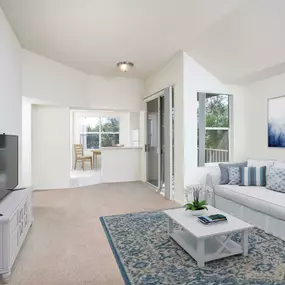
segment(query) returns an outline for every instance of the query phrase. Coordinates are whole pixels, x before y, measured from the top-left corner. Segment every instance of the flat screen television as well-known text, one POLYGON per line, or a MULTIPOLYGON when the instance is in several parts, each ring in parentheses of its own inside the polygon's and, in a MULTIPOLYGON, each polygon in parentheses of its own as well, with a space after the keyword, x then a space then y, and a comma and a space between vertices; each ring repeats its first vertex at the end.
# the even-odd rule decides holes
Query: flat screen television
POLYGON ((2 199, 15 188, 18 184, 18 136, 10 135, 0 135, 0 200, 2 199))

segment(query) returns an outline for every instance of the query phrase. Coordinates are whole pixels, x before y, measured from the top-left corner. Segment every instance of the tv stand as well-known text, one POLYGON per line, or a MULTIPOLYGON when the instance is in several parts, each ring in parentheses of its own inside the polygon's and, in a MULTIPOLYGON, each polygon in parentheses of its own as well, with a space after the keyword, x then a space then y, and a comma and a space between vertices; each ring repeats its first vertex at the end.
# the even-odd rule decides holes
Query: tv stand
POLYGON ((0 217, 0 274, 2 277, 4 283, 8 283, 11 275, 11 270, 15 260, 24 241, 29 229, 33 222, 32 207, 32 200, 31 202, 33 188, 27 188, 20 191, 13 191, 0 201, 0 217))
POLYGON ((12 192, 17 191, 25 190, 27 188, 14 188, 12 189, 7 189, 7 190, 12 192))

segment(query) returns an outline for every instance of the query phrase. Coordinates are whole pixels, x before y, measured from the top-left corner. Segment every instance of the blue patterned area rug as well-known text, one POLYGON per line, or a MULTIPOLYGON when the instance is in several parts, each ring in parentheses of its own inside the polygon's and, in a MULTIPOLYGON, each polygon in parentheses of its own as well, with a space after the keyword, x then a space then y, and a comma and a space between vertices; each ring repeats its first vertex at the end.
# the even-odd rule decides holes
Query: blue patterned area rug
MULTIPOLYGON (((178 285, 182 284, 193 285, 285 285, 285 242, 279 239, 267 234, 263 231, 255 228, 251 230, 249 237, 249 256, 245 257, 239 255, 218 260, 206 263, 203 269, 198 268, 195 260, 188 254, 176 243, 167 236, 167 218, 165 214, 161 212, 148 212, 102 217, 100 219, 124 280, 126 284, 178 285)), ((234 238, 238 241, 241 237, 237 234, 234 238)), ((175 224, 176 229, 180 227, 175 224)))

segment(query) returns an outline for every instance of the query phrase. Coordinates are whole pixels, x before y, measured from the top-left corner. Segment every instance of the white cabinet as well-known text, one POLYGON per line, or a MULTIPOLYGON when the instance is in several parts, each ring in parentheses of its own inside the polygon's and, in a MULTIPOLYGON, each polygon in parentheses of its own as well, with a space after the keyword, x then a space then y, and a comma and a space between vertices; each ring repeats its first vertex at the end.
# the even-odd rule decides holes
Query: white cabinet
POLYGON ((0 273, 2 276, 4 283, 8 282, 11 274, 11 270, 18 253, 21 247, 31 225, 33 221, 31 196, 32 196, 32 188, 27 188, 19 191, 14 191, 8 195, 2 200, 0 202, 0 214, 3 214, 0 217, 0 273))

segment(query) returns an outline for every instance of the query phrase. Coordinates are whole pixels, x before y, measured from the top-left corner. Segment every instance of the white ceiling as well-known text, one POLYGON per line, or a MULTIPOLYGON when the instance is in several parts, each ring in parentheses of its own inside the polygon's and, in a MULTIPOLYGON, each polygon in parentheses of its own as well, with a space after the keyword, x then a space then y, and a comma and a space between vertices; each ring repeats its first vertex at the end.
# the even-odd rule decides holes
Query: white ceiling
POLYGON ((279 0, 146 0, 0 0, 0 4, 24 48, 60 62, 90 74, 106 76, 122 76, 144 78, 161 67, 167 61, 179 50, 185 51, 216 76, 224 82, 231 83, 246 83, 273 75, 285 71, 285 40, 281 30, 285 25, 285 0, 279 0), (135 62, 135 68, 125 75, 116 68, 116 63, 125 60, 135 62))
POLYGON ((214 75, 224 82, 246 84, 254 81, 263 79, 285 72, 285 36, 284 32, 285 22, 285 0, 249 0, 247 4, 240 7, 224 17, 213 25, 203 34, 199 36, 194 47, 190 47, 189 54, 192 56, 203 66, 214 75))

